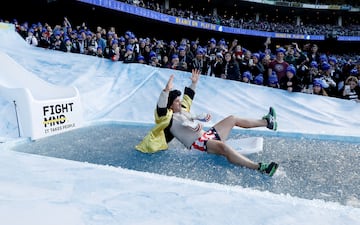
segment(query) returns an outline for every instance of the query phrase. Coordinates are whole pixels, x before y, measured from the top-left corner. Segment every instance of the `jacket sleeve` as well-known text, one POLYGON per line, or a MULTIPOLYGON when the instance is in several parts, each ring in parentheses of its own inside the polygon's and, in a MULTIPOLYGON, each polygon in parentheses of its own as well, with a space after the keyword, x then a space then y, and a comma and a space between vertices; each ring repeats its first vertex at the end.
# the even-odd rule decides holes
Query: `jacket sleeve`
POLYGON ((155 120, 156 124, 151 130, 143 139, 139 144, 135 146, 136 149, 144 153, 154 153, 161 150, 166 150, 168 149, 168 145, 166 139, 164 131, 166 127, 168 127, 169 124, 172 118, 172 110, 167 110, 167 112, 165 116, 158 116, 157 112, 155 110, 155 120))
MULTIPOLYGON (((169 109, 167 109, 167 105, 168 93, 163 91, 160 95, 155 112, 155 122, 156 124, 137 146, 134 148, 144 153, 154 153, 159 151, 168 149, 168 141, 172 139, 168 137, 165 133, 165 128, 169 132, 168 128, 171 123, 173 111, 169 109)), ((194 89, 195 89, 194 85, 189 87, 185 87, 184 94, 182 101, 182 106, 185 110, 190 111, 191 104, 195 94, 194 89)))
POLYGON ((192 103, 193 100, 195 95, 195 91, 191 88, 189 87, 185 87, 184 94, 181 104, 182 104, 182 108, 186 110, 188 112, 190 112, 191 107, 192 103))
POLYGON ((159 97, 156 108, 156 112, 159 117, 164 116, 167 114, 167 106, 169 93, 170 92, 162 91, 159 97))

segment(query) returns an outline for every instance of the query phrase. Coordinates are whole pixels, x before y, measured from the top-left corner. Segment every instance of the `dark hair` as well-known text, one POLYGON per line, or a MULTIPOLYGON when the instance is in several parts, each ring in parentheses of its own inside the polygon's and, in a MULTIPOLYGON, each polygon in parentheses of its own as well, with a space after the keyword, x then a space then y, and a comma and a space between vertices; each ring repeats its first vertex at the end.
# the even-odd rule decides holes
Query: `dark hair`
POLYGON ((173 90, 169 92, 168 99, 167 108, 171 108, 170 107, 175 99, 179 96, 181 95, 181 91, 177 90, 173 90))

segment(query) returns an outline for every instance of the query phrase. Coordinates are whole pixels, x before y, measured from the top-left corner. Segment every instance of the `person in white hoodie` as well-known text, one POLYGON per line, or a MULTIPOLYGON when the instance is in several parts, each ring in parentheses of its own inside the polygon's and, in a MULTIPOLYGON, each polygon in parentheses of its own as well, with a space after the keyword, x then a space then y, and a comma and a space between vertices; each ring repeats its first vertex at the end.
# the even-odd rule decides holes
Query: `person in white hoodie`
POLYGON ((25 41, 29 44, 33 46, 38 46, 38 41, 36 37, 34 35, 34 29, 30 28, 28 31, 28 35, 25 39, 25 41))
POLYGON ((278 164, 274 162, 269 163, 257 163, 252 161, 234 149, 225 142, 234 126, 245 128, 266 127, 271 130, 277 130, 276 114, 274 108, 270 107, 269 113, 260 119, 250 119, 242 118, 232 115, 229 116, 217 123, 207 131, 203 130, 203 126, 201 122, 208 122, 211 118, 211 114, 205 113, 198 115, 194 115, 190 112, 190 108, 194 99, 196 86, 200 75, 200 70, 192 69, 191 84, 189 87, 185 87, 183 99, 180 99, 181 91, 177 90, 173 90, 173 85, 174 75, 171 75, 165 87, 160 94, 155 113, 156 123, 155 127, 145 136, 141 143, 136 146, 137 150, 147 153, 153 153, 162 150, 168 149, 168 144, 174 137, 190 150, 197 150, 209 153, 225 156, 229 162, 239 166, 243 166, 252 169, 257 170, 270 176, 274 174, 278 167, 278 164))

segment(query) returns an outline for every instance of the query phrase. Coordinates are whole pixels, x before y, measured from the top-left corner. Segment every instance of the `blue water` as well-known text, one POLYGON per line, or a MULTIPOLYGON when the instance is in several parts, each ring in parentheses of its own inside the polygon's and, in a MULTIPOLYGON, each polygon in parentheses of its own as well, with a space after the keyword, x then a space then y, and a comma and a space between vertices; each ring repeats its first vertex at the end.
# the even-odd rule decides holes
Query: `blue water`
MULTIPOLYGON (((16 145, 13 149, 18 151, 66 159, 125 168, 133 170, 142 171, 208 182, 212 182, 229 185, 236 185, 264 191, 268 191, 279 194, 286 194, 307 199, 319 199, 336 202, 346 205, 352 205, 359 206, 360 198, 360 168, 357 163, 359 159, 360 146, 358 142, 346 142, 339 140, 328 140, 306 137, 264 136, 264 148, 262 152, 249 155, 248 157, 257 162, 263 161, 267 162, 273 160, 281 163, 278 172, 271 178, 252 170, 232 165, 223 157, 196 151, 189 151, 176 141, 170 142, 170 150, 159 152, 155 154, 145 154, 135 150, 134 147, 150 129, 150 125, 126 124, 97 124, 35 141, 16 145)), ((247 137, 251 135, 262 135, 243 130, 234 130, 230 137, 235 138, 247 137)))

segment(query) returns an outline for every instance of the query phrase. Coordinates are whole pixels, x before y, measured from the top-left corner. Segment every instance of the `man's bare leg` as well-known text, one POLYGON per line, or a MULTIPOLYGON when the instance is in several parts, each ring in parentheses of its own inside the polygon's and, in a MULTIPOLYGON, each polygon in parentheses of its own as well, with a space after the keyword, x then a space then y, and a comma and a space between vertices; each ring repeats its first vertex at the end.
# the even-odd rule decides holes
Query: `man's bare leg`
POLYGON ((273 130, 277 130, 276 113, 273 107, 270 107, 269 110, 268 114, 262 117, 262 119, 250 119, 242 118, 235 116, 229 116, 217 123, 214 127, 219 135, 222 141, 224 141, 227 139, 230 132, 234 126, 245 128, 266 127, 269 129, 273 130))
POLYGON ((225 156, 229 162, 230 162, 236 165, 245 167, 256 170, 259 169, 259 164, 252 161, 232 148, 228 145, 221 141, 217 140, 208 140, 206 144, 208 153, 216 154, 225 156))
POLYGON ((209 139, 206 144, 208 153, 216 154, 225 156, 229 162, 233 163, 233 164, 255 170, 259 170, 260 172, 265 173, 270 176, 274 176, 273 175, 276 171, 278 167, 278 164, 274 162, 269 163, 271 164, 263 163, 256 163, 251 160, 238 152, 223 142, 224 141, 215 140, 209 139))
POLYGON ((216 124, 214 127, 219 135, 221 139, 225 141, 228 137, 230 133, 234 126, 245 128, 265 127, 267 126, 267 121, 264 119, 260 119, 256 120, 252 119, 246 119, 234 116, 228 116, 216 124))

